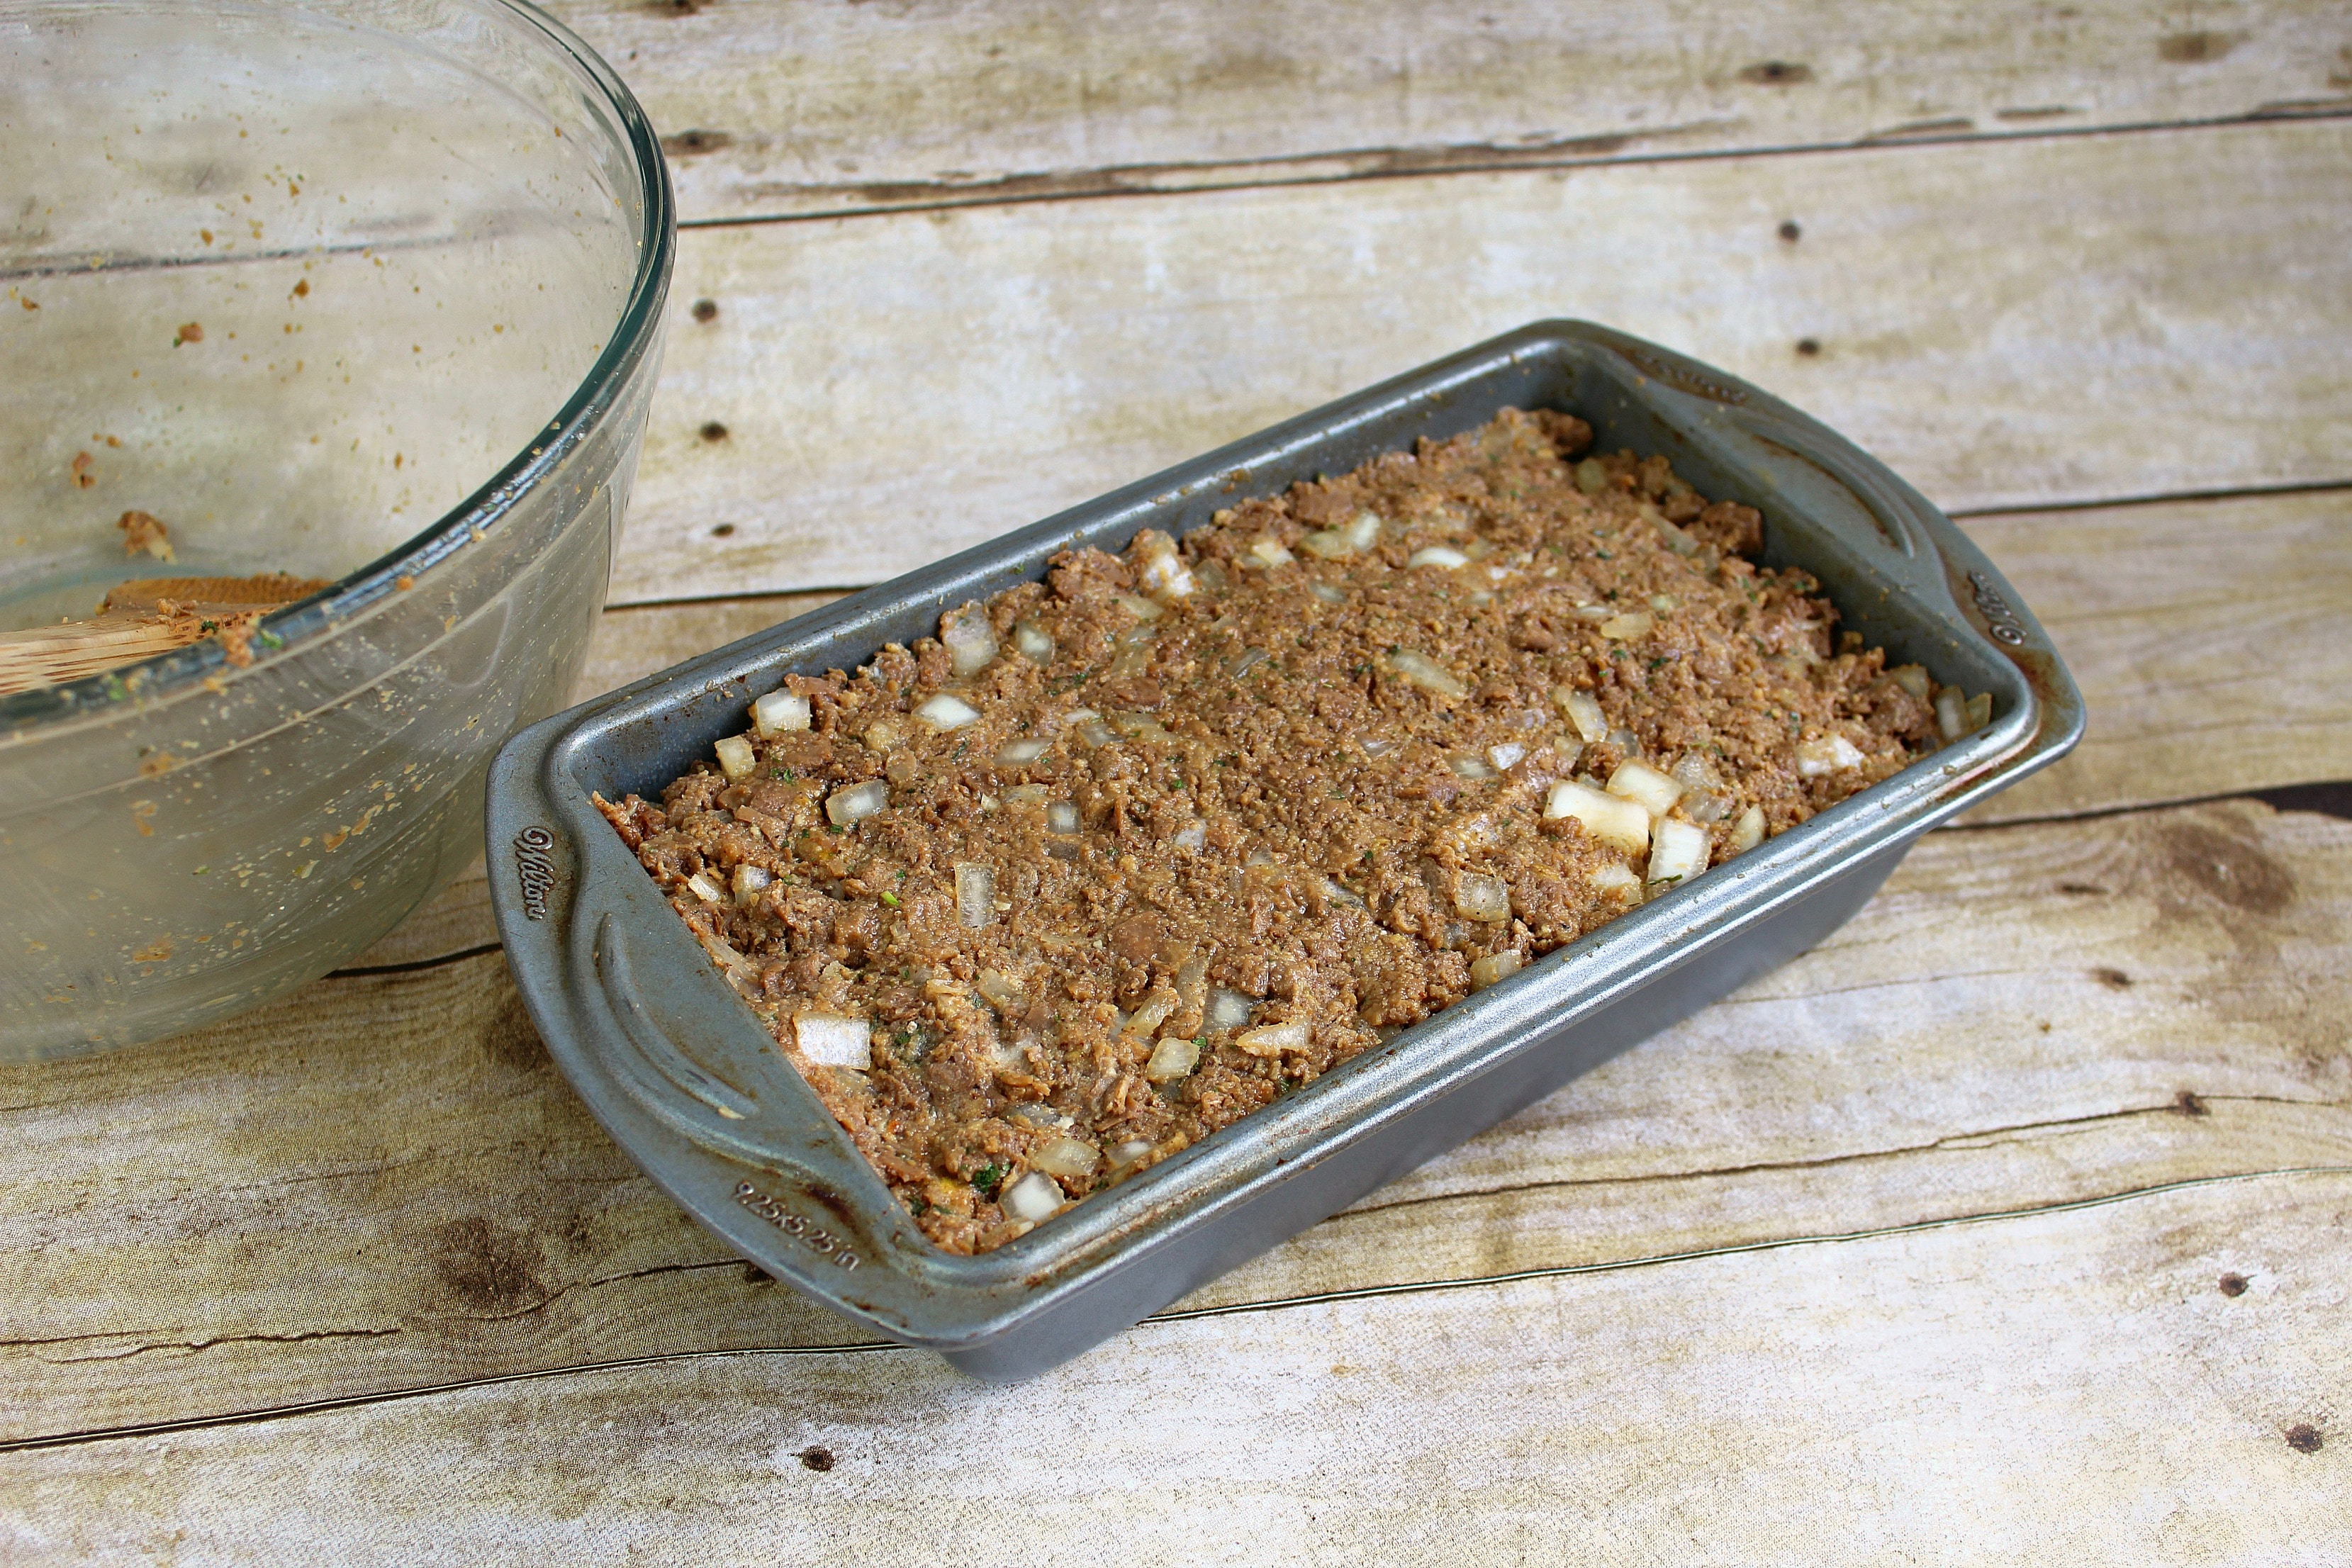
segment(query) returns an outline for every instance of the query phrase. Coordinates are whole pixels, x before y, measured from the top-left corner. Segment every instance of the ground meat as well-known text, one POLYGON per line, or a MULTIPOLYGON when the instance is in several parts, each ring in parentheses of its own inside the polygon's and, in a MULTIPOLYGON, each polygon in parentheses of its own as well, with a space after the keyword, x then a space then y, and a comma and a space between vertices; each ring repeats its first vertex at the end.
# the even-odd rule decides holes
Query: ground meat
POLYGON ((1140 1172, 1643 900, 1898 771, 1939 742, 1937 712, 1982 714, 1847 634, 1807 573, 1757 566, 1762 521, 1751 507, 1697 497, 1660 457, 1589 456, 1590 428, 1566 415, 1507 411, 1482 428, 1227 510, 1180 543, 1146 532, 1121 556, 1076 550, 1034 583, 946 616, 940 639, 887 650, 858 673, 787 679, 792 710, 646 801, 598 802, 778 1043, 937 1245, 958 1253, 1001 1246, 1056 1208, 1140 1172), (1574 803, 1599 797, 1621 816, 1612 837, 1574 803))

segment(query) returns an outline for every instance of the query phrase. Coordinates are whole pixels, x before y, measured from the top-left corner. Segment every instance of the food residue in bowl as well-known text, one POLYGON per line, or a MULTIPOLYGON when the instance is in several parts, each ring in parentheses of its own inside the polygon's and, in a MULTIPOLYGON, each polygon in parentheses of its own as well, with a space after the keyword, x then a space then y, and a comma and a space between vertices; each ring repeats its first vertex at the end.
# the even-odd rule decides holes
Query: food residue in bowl
POLYGON ((126 555, 135 555, 142 552, 163 562, 171 563, 177 558, 165 524, 151 514, 138 510, 130 510, 122 513, 116 525, 125 535, 124 551, 126 555))
MULTIPOLYGON (((252 663, 251 638, 264 615, 331 585, 326 579, 269 574, 241 577, 214 576, 138 579, 111 588, 90 617, 0 634, 0 696, 111 670, 212 637, 220 642, 230 663, 242 667, 252 663)), ((124 533, 126 554, 142 553, 167 562, 175 559, 166 526, 151 514, 133 510, 123 513, 117 525, 124 533)))

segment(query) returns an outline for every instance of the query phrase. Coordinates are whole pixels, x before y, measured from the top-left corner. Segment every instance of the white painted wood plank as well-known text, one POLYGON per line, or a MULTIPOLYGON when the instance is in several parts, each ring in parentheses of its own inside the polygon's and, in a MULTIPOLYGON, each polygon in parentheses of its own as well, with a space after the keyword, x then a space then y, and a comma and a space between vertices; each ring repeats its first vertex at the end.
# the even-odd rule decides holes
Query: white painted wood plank
POLYGON ((292 1418, 0 1457, 15 1561, 303 1560, 412 1564, 640 1556, 705 1563, 1276 1563, 1307 1561, 2105 1564, 2335 1563, 2352 1554, 2352 1343, 2335 1329, 2352 1304, 2352 1173, 2262 1177, 2020 1218, 1636 1268, 1154 1323, 1025 1385, 984 1387, 911 1352, 706 1358, 520 1382, 292 1418))
MULTIPOLYGON (((2352 921, 2352 824, 2237 804, 1929 837, 1876 901, 1823 947, 1202 1291, 1193 1304, 1247 1302, 1830 1234, 2112 1194, 2185 1178, 2352 1161, 2352 1066, 2338 1024, 2352 1009, 2340 939, 2352 921)), ((773 1285, 754 1282, 614 1149, 549 1064, 494 953, 413 973, 324 982, 271 1010, 150 1049, 0 1075, 0 1439, 222 1413, 647 1354, 870 1338, 773 1285)))
POLYGON ((2352 489, 2317 494, 1977 518, 1965 525, 2039 613, 2084 691, 2092 721, 2084 742, 2064 763, 1979 809, 1977 821, 2004 820, 2352 777, 2352 489))
POLYGON ((1537 316, 1579 314, 1681 348, 1781 393, 1877 453, 1948 508, 1961 510, 2343 479, 2352 416, 2340 342, 2352 325, 2352 121, 1384 182, 931 213, 693 232, 682 243, 667 363, 613 592, 617 604, 877 582, 1537 316), (696 298, 716 301, 715 320, 691 319, 696 298))
POLYGON ((1920 135, 1994 134, 2231 117, 2352 102, 2342 13, 2313 0, 2217 0, 2169 12, 2118 0, 2060 6, 2022 0, 1973 5, 1766 0, 1738 5, 1684 0, 1646 6, 1512 0, 1462 9, 1394 1, 1274 0, 1244 7, 1144 0, 971 5, 932 0, 845 6, 769 0, 556 0, 551 7, 617 66, 667 138, 684 213, 695 220, 940 202, 1318 178, 1542 158, 1674 155, 1920 135))

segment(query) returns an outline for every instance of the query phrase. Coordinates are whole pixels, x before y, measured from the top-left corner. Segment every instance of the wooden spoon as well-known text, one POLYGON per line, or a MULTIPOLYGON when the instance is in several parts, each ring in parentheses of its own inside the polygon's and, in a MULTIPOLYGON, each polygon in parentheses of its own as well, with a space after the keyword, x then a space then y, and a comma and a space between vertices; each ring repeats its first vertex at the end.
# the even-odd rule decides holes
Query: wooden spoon
POLYGON ((0 695, 77 679, 148 658, 212 636, 221 638, 233 664, 250 663, 247 644, 254 626, 268 611, 329 586, 329 581, 274 574, 242 578, 202 577, 142 579, 119 584, 109 592, 95 618, 0 634, 0 695))

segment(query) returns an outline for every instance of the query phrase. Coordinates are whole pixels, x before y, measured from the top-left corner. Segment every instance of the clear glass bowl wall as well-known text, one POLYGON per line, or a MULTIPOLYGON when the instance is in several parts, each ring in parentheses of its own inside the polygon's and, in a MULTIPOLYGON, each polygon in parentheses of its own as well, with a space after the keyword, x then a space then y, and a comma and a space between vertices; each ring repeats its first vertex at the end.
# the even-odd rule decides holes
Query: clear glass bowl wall
POLYGON ((131 578, 290 573, 335 585, 265 620, 246 664, 212 640, 112 673, 0 698, 0 1059, 34 1059, 157 1038, 275 998, 361 952, 479 854, 482 777, 501 739, 563 701, 604 595, 655 373, 675 225, 657 148, 628 92, 582 44, 535 11, 490 0, 304 4, 0 5, 0 632, 88 616, 110 585, 131 578), (164 521, 174 559, 128 555, 118 517, 135 509, 164 521))

